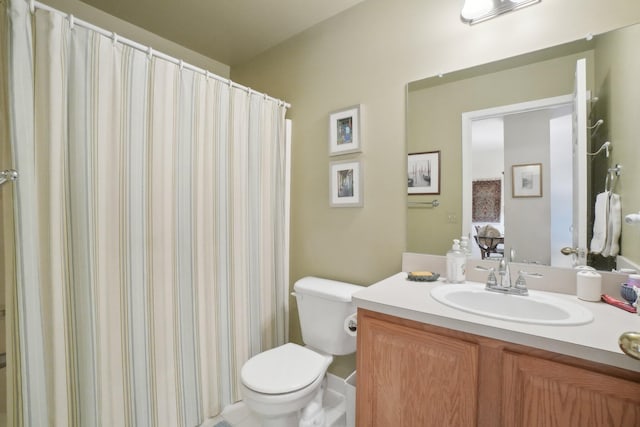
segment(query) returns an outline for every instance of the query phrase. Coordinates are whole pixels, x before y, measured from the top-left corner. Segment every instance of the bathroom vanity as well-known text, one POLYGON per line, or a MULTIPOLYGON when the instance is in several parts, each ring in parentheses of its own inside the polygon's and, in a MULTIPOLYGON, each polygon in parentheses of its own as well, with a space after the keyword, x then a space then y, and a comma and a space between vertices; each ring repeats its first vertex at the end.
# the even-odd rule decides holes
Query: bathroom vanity
POLYGON ((356 293, 353 298, 358 307, 357 394, 357 425, 362 427, 385 426, 581 426, 640 426, 640 362, 625 355, 618 348, 617 340, 621 333, 631 330, 640 330, 640 317, 599 302, 584 302, 569 294, 558 294, 558 298, 582 305, 593 313, 594 320, 586 324, 569 326, 530 324, 497 319, 470 313, 444 305, 431 297, 431 290, 445 282, 419 283, 408 281, 405 273, 399 273, 356 293))

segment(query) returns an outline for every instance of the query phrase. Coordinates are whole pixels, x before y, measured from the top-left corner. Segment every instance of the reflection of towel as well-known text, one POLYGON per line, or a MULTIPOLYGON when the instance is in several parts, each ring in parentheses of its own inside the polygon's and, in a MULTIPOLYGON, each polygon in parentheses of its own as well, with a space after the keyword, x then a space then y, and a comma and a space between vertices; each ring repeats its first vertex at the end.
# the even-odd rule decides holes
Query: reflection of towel
POLYGON ((593 237, 591 243, 591 252, 605 256, 616 256, 619 251, 619 240, 621 228, 621 220, 620 195, 607 192, 597 194, 595 206, 595 217, 593 231, 593 237))
POLYGON ((601 253, 605 246, 607 235, 607 215, 609 208, 609 193, 607 192, 597 194, 594 211, 595 217, 593 229, 593 237, 591 243, 591 252, 597 254, 601 253))
POLYGON ((617 256, 619 252, 619 241, 621 230, 621 210, 620 195, 611 193, 609 200, 608 222, 607 227, 607 238, 605 246, 602 252, 602 256, 617 256))

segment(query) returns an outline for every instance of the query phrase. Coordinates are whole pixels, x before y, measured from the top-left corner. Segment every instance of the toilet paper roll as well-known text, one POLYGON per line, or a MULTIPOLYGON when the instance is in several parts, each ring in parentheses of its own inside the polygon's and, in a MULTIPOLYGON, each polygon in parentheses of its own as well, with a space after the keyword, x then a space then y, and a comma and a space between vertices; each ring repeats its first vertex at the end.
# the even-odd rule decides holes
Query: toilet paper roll
POLYGON ((579 271, 577 274, 577 287, 576 294, 579 299, 590 301, 599 301, 602 293, 602 279, 600 274, 595 271, 579 271))
POLYGON ((355 337, 357 334, 357 313, 354 313, 346 318, 344 322, 344 329, 346 333, 350 335, 355 337))

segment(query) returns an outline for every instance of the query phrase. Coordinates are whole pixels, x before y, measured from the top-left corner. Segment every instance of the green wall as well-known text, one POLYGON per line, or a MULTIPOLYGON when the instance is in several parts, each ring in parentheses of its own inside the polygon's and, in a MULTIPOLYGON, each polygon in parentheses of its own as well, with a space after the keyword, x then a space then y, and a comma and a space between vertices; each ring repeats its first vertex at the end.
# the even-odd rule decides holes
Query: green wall
MULTIPOLYGON (((637 25, 614 33, 599 40, 595 50, 597 57, 595 73, 595 94, 599 99, 594 108, 594 113, 599 115, 594 119, 605 118, 605 125, 598 131, 602 138, 596 138, 592 150, 599 148, 604 139, 612 142, 611 156, 608 160, 602 155, 598 158, 600 166, 610 167, 620 163, 623 167, 623 172, 615 187, 615 192, 621 195, 622 216, 640 211, 640 169, 635 163, 640 159, 640 104, 638 95, 640 94, 640 55, 638 55, 638 40, 640 40, 640 26, 637 25)), ((627 224, 622 221, 621 255, 640 264, 640 226, 627 224)), ((594 194, 604 190, 604 169, 600 173, 594 173, 592 185, 594 194)))
MULTIPOLYGON (((586 51, 553 59, 424 88, 418 83, 409 87, 407 109, 407 139, 409 152, 442 150, 442 194, 438 197, 444 209, 409 209, 407 221, 407 250, 414 252, 444 255, 451 245, 452 238, 460 238, 462 227, 462 182, 461 117, 462 113, 506 105, 571 94, 573 90, 576 61, 581 58, 587 58, 587 64, 593 65, 593 51, 586 51), (453 223, 447 220, 451 213, 458 219, 453 223), (442 225, 433 228, 434 223, 442 225)), ((589 67, 589 77, 593 74, 589 67)))
MULTIPOLYGON (((366 0, 353 8, 318 25, 241 65, 232 67, 231 76, 233 80, 292 103, 288 116, 293 120, 291 234, 291 284, 304 275, 314 275, 367 285, 399 271, 401 267, 401 253, 406 249, 406 205, 405 86, 408 82, 556 45, 637 22, 640 18, 640 2, 627 0, 545 0, 531 7, 473 26, 464 25, 459 21, 460 2, 436 0, 366 0), (328 132, 328 113, 355 104, 363 105, 362 129, 363 153, 354 157, 363 160, 364 186, 364 208, 329 208, 328 177, 328 132)), ((330 371, 343 376, 353 370, 355 358, 339 358, 330 371)), ((295 302, 291 299, 291 340, 301 342, 295 302)), ((432 223, 433 230, 444 227, 441 219, 432 223)), ((445 213, 450 207, 442 205, 445 213)))

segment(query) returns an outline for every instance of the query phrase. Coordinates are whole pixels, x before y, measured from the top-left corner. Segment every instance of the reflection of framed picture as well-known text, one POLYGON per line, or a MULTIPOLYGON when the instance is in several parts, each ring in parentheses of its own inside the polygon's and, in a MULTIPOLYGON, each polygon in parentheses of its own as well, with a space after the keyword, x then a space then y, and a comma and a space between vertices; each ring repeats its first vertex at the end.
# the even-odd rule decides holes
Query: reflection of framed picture
POLYGON ((363 205, 362 182, 362 178, 360 161, 340 161, 340 162, 330 162, 330 206, 335 207, 359 207, 363 205))
POLYGON ((533 164, 528 164, 512 165, 512 195, 514 198, 521 197, 542 197, 542 163, 537 163, 533 164))
POLYGON ((408 154, 408 194, 440 194, 440 151, 435 151, 431 152, 417 153, 408 154))
POLYGON ((329 156, 358 152, 361 152, 360 129, 360 106, 358 105, 353 107, 330 114, 329 123, 329 156))

